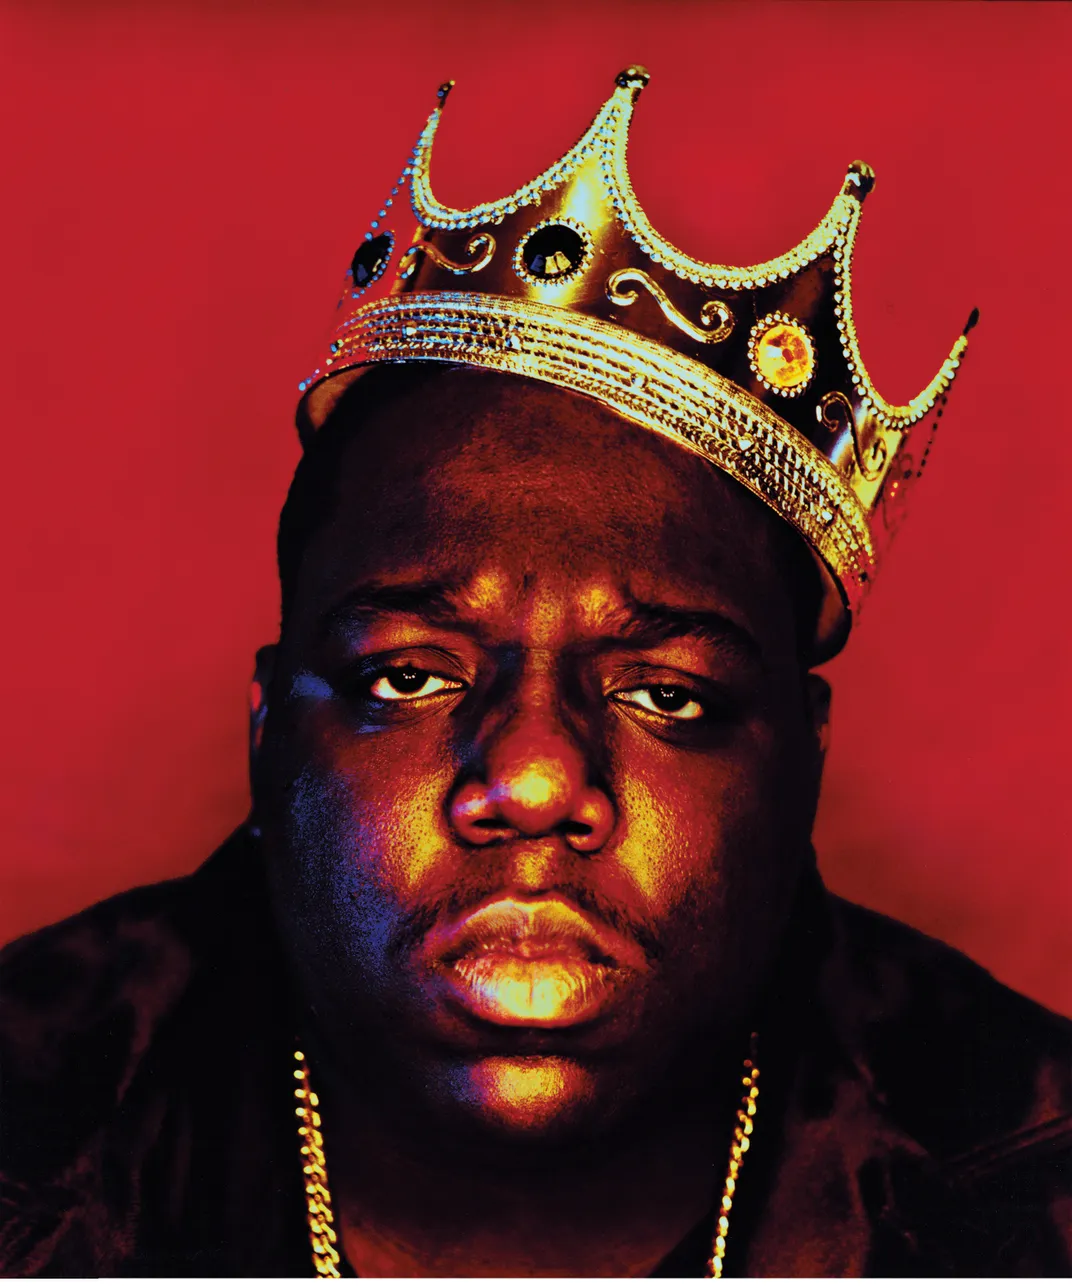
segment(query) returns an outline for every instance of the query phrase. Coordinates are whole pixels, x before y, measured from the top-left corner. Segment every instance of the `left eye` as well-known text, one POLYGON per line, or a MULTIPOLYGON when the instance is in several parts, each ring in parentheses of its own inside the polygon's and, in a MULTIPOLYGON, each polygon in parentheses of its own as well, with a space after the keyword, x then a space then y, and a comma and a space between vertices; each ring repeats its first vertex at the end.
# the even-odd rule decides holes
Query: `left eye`
POLYGON ((657 685, 639 688, 617 694, 618 700, 664 717, 680 720, 694 720, 702 717, 706 713, 703 707, 690 690, 682 687, 657 685))
POLYGON ((461 684, 430 672, 411 667, 392 667, 381 672, 369 688, 370 695, 380 700, 397 702, 427 697, 445 691, 461 690, 461 684))

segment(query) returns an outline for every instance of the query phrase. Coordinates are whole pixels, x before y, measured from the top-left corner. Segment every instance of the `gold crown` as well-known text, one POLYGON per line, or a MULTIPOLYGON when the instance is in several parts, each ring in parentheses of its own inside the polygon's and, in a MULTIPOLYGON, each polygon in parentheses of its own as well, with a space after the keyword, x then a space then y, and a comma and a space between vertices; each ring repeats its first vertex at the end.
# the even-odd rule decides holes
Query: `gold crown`
POLYGON ((549 169, 508 197, 461 211, 440 205, 427 177, 433 140, 452 81, 444 86, 414 152, 357 251, 347 274, 328 354, 300 388, 298 424, 306 445, 349 383, 369 364, 414 361, 459 363, 532 377, 596 398, 624 417, 699 453, 757 495, 800 532, 820 559, 826 590, 813 659, 821 661, 839 649, 902 513, 906 494, 920 474, 977 311, 934 378, 908 405, 891 405, 876 391, 861 358, 853 321, 850 264, 863 201, 875 181, 869 166, 854 162, 828 213, 809 236, 777 259, 742 269, 701 262, 683 254, 656 233, 635 198, 625 161, 629 121, 649 73, 634 65, 618 75, 614 91, 579 142, 549 169))

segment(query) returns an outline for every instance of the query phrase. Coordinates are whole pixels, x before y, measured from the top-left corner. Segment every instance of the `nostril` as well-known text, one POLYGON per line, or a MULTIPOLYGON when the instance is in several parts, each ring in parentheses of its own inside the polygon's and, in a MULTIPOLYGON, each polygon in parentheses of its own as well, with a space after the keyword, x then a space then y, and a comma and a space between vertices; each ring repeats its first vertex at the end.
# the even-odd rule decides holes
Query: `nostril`
POLYGON ((450 820, 457 834, 468 843, 482 846, 503 840, 513 835, 527 837, 556 835, 577 852, 595 852, 607 842, 614 828, 616 813, 608 793, 598 787, 585 785, 559 765, 554 774, 549 770, 531 774, 498 772, 491 774, 491 783, 473 780, 461 784, 449 806, 450 820))
POLYGON ((608 793, 598 787, 589 786, 575 799, 571 816, 565 820, 564 836, 569 844, 579 852, 593 853, 601 849, 610 839, 616 823, 616 811, 608 793))

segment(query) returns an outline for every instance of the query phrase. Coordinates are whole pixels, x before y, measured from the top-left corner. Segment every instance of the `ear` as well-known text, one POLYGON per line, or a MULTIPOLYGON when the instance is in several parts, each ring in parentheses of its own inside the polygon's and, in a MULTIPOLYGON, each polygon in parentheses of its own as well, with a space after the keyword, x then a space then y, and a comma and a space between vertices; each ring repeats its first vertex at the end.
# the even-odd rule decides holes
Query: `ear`
POLYGON ((268 712, 268 699, 274 673, 277 650, 276 644, 262 646, 256 653, 254 675, 249 688, 249 766, 251 787, 255 800, 259 758, 265 722, 268 712))
POLYGON ((829 682, 821 674, 810 672, 805 677, 805 697, 808 715, 813 732, 817 758, 817 767, 819 775, 821 775, 829 742, 829 725, 832 694, 829 682))

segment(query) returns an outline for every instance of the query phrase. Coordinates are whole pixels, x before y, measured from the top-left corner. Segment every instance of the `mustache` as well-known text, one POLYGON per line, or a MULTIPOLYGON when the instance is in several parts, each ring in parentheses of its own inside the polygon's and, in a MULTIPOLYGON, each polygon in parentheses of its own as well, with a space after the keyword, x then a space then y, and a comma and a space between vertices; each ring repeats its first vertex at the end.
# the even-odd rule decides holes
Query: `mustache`
MULTIPOLYGON (((437 898, 417 906, 404 915, 391 933, 386 949, 388 956, 395 960, 415 950, 440 920, 460 916, 500 890, 497 886, 453 886, 437 898)), ((557 881, 546 893, 569 899, 582 911, 594 917, 639 945, 649 963, 656 963, 662 959, 664 951, 658 935, 647 921, 583 884, 557 881)))

